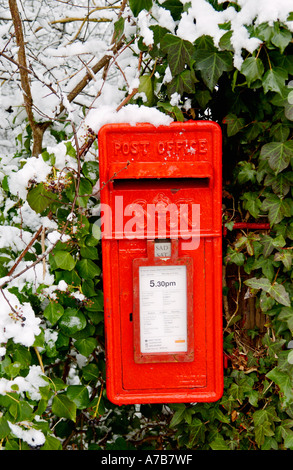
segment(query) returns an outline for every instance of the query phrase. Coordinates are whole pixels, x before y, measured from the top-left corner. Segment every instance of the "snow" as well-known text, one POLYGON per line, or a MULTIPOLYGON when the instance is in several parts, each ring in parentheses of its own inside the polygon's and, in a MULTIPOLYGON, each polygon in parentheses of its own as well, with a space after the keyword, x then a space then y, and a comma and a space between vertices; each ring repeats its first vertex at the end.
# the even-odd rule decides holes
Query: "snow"
POLYGON ((0 226, 0 249, 8 247, 15 251, 20 251, 24 250, 31 240, 33 236, 31 232, 25 231, 13 226, 0 226))
POLYGON ((0 315, 0 344, 3 343, 2 347, 9 339, 13 339, 14 342, 28 347, 32 346, 35 340, 35 336, 39 335, 41 331, 39 327, 41 320, 35 316, 35 314, 30 304, 26 303, 21 304, 17 297, 6 289, 0 292, 0 300, 1 304, 0 315))
POLYGON ((12 424, 9 420, 8 423, 13 435, 18 438, 24 440, 22 441, 26 442, 31 446, 35 447, 42 446, 45 442, 45 437, 43 433, 39 430, 33 428, 29 422, 23 421, 21 426, 17 424, 12 424))
POLYGON ((138 123, 148 122, 157 127, 161 125, 168 125, 174 120, 169 116, 168 116, 156 109, 144 106, 139 106, 135 104, 131 104, 125 106, 116 113, 115 106, 104 106, 91 110, 85 120, 85 125, 90 127, 97 134, 102 126, 109 123, 128 123, 133 126, 138 123))
POLYGON ((176 23, 173 19, 171 15, 170 11, 160 7, 159 6, 154 4, 152 10, 152 16, 156 19, 156 23, 160 25, 162 27, 168 29, 173 35, 175 32, 176 23))
POLYGON ((180 101, 181 97, 179 93, 176 92, 171 95, 170 104, 173 106, 178 106, 178 105, 180 101))
POLYGON ((47 177, 52 171, 52 167, 45 162, 42 158, 36 157, 30 157, 26 162, 22 168, 16 172, 12 173, 9 178, 9 188, 11 193, 18 196, 22 199, 26 199, 28 189, 28 185, 31 180, 33 180, 38 183, 45 181, 47 177))
POLYGON ((53 348, 58 338, 58 332, 49 328, 46 328, 45 333, 45 343, 51 348, 53 348))
MULTIPOLYGON (((257 25, 267 22, 271 25, 278 20, 284 22, 291 31, 293 31, 293 22, 287 22, 288 15, 292 10, 292 0, 281 0, 277 2, 276 0, 238 0, 237 4, 241 7, 238 11, 231 6, 222 11, 217 11, 205 0, 181 0, 182 4, 192 3, 187 12, 184 12, 178 26, 177 35, 183 39, 193 42, 202 35, 208 35, 212 37, 216 46, 218 46, 220 39, 226 31, 219 26, 230 21, 232 34, 231 43, 234 48, 234 64, 237 69, 240 69, 243 61, 242 54, 243 50, 253 53, 258 48, 262 41, 256 37, 250 37, 249 33, 246 27, 253 24, 257 25)), ((224 4, 224 0, 218 2, 224 4)))
POLYGON ((137 21, 140 33, 143 38, 143 41, 146 46, 150 46, 153 44, 154 40, 153 32, 149 29, 149 24, 150 26, 149 19, 149 13, 144 10, 143 10, 139 13, 137 21))
MULTIPOLYGON (((215 11, 212 5, 203 0, 192 0, 191 5, 187 12, 184 12, 178 26, 177 35, 183 39, 193 42, 202 35, 208 35, 212 37, 217 45, 221 37, 225 32, 224 30, 219 28, 219 24, 231 21, 235 13, 234 7, 230 7, 226 10, 222 12, 215 11)), ((183 5, 188 1, 182 0, 183 5)))
MULTIPOLYGON (((34 211, 29 205, 27 201, 25 201, 20 210, 19 213, 12 217, 12 222, 16 225, 21 223, 24 230, 25 228, 29 229, 33 232, 36 232, 41 225, 47 229, 56 230, 58 227, 56 222, 45 216, 41 216, 34 211)), ((12 206, 15 205, 15 201, 10 200, 12 206)), ((1 227, 0 229, 0 241, 1 239, 1 227)))
POLYGON ((52 57, 68 57, 72 56, 88 54, 93 53, 98 57, 102 57, 106 52, 108 56, 109 55, 113 54, 109 49, 105 42, 105 41, 95 39, 91 39, 85 43, 77 44, 68 44, 56 49, 49 46, 46 50, 47 54, 52 57))

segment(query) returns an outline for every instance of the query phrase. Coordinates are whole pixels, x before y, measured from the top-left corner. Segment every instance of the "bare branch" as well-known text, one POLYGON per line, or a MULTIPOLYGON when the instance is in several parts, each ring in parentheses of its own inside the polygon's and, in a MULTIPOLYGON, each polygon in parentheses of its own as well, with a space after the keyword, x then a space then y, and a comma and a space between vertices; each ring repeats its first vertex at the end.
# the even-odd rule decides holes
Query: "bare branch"
POLYGON ((11 276, 20 262, 28 251, 32 246, 33 244, 37 239, 41 233, 43 229, 43 226, 41 226, 36 233, 30 242, 25 249, 21 254, 17 260, 8 273, 8 276, 11 276))
POLYGON ((42 152, 42 140, 45 129, 49 126, 50 123, 43 123, 39 124, 35 122, 33 111, 33 101, 31 91, 28 69, 27 65, 22 24, 16 0, 9 0, 9 6, 14 26, 16 42, 18 47, 18 62, 20 65, 20 69, 19 67, 22 90, 23 90, 24 104, 33 135, 33 145, 32 154, 35 156, 42 152))
MULTIPOLYGON (((76 98, 93 78, 93 76, 99 72, 102 69, 109 64, 110 60, 113 58, 113 54, 107 54, 101 58, 91 69, 91 74, 87 71, 84 77, 80 81, 67 96, 68 101, 71 102, 76 98)), ((113 51, 115 54, 122 47, 124 43, 122 39, 120 41, 113 51)), ((60 107, 60 114, 64 113, 65 108, 63 104, 60 107)))

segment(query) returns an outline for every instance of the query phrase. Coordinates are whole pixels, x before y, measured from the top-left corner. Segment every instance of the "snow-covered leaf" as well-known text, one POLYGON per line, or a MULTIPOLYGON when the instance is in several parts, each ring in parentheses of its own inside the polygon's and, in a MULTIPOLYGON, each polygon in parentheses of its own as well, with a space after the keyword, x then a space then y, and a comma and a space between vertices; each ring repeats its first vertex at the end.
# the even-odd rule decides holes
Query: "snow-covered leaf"
POLYGON ((171 34, 166 34, 161 43, 162 50, 167 54, 168 58, 168 62, 173 76, 179 74, 184 70, 186 65, 190 65, 191 60, 194 52, 194 46, 189 42, 171 34))

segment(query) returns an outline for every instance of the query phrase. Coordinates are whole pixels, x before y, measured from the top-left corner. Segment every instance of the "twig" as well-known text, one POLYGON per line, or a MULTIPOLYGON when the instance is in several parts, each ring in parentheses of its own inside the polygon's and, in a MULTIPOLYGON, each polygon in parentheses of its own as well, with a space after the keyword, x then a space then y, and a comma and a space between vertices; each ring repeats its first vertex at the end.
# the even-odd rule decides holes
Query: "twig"
POLYGON ((16 310, 15 310, 6 296, 3 289, 2 288, 1 286, 0 289, 0 290, 4 298, 8 304, 11 309, 12 312, 17 313, 16 310))
POLYGON ((133 96, 138 92, 138 88, 134 88, 130 94, 126 97, 116 109, 117 112, 130 101, 133 96))
POLYGON ((37 348, 38 347, 34 347, 35 352, 38 358, 39 363, 43 374, 45 374, 44 366, 42 360, 41 356, 37 348))
MULTIPOLYGON (((78 96, 88 83, 92 80, 92 76, 99 72, 102 69, 108 64, 113 57, 113 54, 107 54, 99 60, 91 69, 92 74, 87 73, 67 96, 68 101, 71 102, 78 96)), ((115 53, 122 47, 124 43, 122 39, 115 47, 113 52, 115 53)), ((61 115, 65 110, 65 108, 63 104, 61 104, 60 109, 59 115, 61 115)))
MULTIPOLYGON (((41 234, 41 241, 42 253, 46 252, 45 251, 45 227, 43 227, 41 234)), ((43 280, 45 279, 46 273, 46 261, 44 257, 42 261, 43 263, 43 280)))
MULTIPOLYGON (((228 296, 223 294, 223 306, 226 320, 229 321, 230 319, 230 317, 229 306, 227 297, 228 296)), ((223 288, 227 288, 226 273, 226 266, 223 266, 223 270, 222 279, 223 288)))
POLYGON ((9 0, 9 6, 12 17, 15 33, 16 43, 18 47, 18 63, 23 66, 19 68, 22 91, 23 91, 24 104, 28 118, 29 123, 31 127, 33 136, 33 144, 32 155, 35 156, 41 153, 42 149, 42 140, 45 129, 46 130, 50 123, 42 123, 40 124, 35 121, 33 113, 33 101, 32 97, 27 64, 26 59, 25 45, 22 27, 22 24, 16 0, 9 0))
POLYGON ((43 229, 43 226, 41 226, 36 233, 30 242, 21 254, 14 265, 12 267, 8 273, 7 276, 11 276, 22 259, 37 239, 41 233, 43 229))

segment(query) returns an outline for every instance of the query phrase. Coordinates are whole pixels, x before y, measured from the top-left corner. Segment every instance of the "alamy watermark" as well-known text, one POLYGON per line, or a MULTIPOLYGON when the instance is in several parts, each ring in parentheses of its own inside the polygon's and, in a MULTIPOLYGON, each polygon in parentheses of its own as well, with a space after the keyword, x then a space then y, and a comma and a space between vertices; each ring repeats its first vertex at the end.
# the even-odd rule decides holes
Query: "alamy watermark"
POLYGON ((182 248, 188 250, 194 250, 198 248, 200 241, 200 204, 188 203, 184 202, 175 204, 165 200, 155 203, 146 203, 146 201, 135 201, 125 205, 123 196, 116 196, 111 206, 105 203, 101 203, 98 208, 99 218, 93 225, 93 235, 99 239, 126 239, 130 240, 139 239, 151 239, 156 238, 163 239, 167 238, 174 239, 183 239, 182 248))

